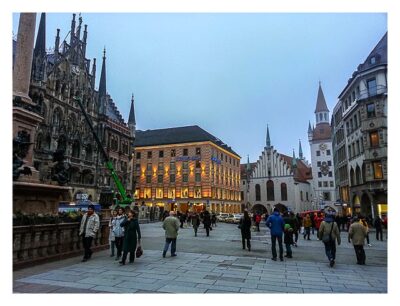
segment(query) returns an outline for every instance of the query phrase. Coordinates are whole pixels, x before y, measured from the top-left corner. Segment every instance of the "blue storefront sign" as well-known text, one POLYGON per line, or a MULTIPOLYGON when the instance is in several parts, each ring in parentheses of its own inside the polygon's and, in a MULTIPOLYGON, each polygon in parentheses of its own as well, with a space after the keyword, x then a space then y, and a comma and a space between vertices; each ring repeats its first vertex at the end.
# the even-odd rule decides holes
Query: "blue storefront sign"
POLYGON ((221 164, 221 160, 220 160, 216 157, 211 157, 211 161, 218 163, 216 164, 221 164))

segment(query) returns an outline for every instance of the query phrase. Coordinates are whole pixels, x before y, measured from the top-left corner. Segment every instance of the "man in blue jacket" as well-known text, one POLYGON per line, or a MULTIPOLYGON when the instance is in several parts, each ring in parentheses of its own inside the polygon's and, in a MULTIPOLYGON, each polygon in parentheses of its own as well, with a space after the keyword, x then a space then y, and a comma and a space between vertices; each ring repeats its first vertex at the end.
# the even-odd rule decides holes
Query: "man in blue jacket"
POLYGON ((270 229, 271 233, 272 251, 272 260, 276 261, 277 259, 276 244, 276 240, 278 240, 279 250, 279 256, 281 261, 283 261, 283 252, 282 237, 284 230, 284 222, 282 217, 281 216, 278 208, 274 208, 273 214, 270 215, 266 221, 266 226, 270 229))

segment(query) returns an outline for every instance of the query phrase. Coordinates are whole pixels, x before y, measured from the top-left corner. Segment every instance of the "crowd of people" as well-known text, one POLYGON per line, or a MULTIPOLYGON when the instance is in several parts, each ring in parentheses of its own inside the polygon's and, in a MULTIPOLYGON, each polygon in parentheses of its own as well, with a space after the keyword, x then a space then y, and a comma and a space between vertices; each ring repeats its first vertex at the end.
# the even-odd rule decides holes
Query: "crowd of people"
MULTIPOLYGON (((304 240, 311 240, 310 236, 316 232, 316 236, 324 245, 330 267, 335 266, 336 254, 336 246, 341 244, 341 231, 348 231, 348 242, 353 244, 358 264, 365 265, 366 257, 364 249, 365 239, 370 247, 369 227, 373 226, 376 231, 376 240, 383 240, 383 228, 387 226, 387 218, 382 219, 377 215, 373 221, 360 215, 352 216, 338 216, 331 210, 301 214, 288 211, 281 213, 278 208, 274 208, 272 215, 256 213, 251 216, 246 209, 238 224, 241 233, 242 243, 242 248, 251 251, 251 231, 260 231, 260 224, 263 218, 271 236, 271 244, 272 260, 277 261, 278 255, 281 262, 283 257, 293 258, 293 247, 297 247, 299 235, 303 235, 304 240), (278 244, 279 254, 277 253, 276 244, 278 244), (283 246, 285 246, 285 256, 283 246)), ((121 265, 125 265, 129 253, 129 262, 133 263, 141 242, 141 233, 136 211, 128 208, 117 207, 111 214, 109 225, 110 256, 115 258, 121 265)), ((178 229, 193 227, 194 237, 197 237, 199 228, 202 223, 208 238, 213 227, 217 226, 216 214, 205 210, 200 213, 194 212, 183 213, 172 211, 165 211, 162 217, 162 227, 165 232, 165 243, 162 253, 164 259, 170 247, 171 257, 176 257, 178 229)), ((99 218, 95 212, 93 205, 89 205, 88 210, 82 217, 79 234, 82 238, 84 253, 83 262, 89 260, 92 254, 91 245, 100 225, 99 218)))

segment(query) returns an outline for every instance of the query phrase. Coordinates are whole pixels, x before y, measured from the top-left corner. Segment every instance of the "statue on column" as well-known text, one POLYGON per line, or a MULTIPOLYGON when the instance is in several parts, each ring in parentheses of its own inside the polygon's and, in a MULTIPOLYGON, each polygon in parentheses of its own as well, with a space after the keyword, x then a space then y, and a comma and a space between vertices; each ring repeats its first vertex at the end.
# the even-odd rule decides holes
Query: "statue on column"
POLYGON ((64 185, 69 181, 69 177, 68 172, 69 165, 64 162, 65 156, 65 151, 61 149, 57 149, 53 154, 53 162, 57 162, 56 163, 53 167, 53 171, 52 180, 53 180, 57 181, 60 186, 64 185))
POLYGON ((22 165, 26 162, 22 159, 27 156, 31 144, 30 139, 30 135, 25 131, 20 131, 17 135, 13 140, 13 180, 17 180, 21 174, 26 175, 32 175, 32 170, 28 167, 22 165))

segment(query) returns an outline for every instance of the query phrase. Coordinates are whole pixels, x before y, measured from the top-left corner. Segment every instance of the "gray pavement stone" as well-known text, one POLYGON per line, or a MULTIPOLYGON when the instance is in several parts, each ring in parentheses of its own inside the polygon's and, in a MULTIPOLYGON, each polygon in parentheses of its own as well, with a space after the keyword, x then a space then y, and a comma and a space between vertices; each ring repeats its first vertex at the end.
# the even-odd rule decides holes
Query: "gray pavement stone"
POLYGON ((269 285, 259 284, 257 287, 257 289, 265 290, 269 292, 270 291, 280 292, 285 293, 303 293, 303 289, 301 288, 294 287, 280 286, 269 285))
POLYGON ((121 283, 115 286, 115 288, 128 288, 142 290, 152 291, 156 291, 163 285, 161 284, 155 284, 157 283, 149 284, 137 282, 135 283, 127 283, 123 282, 125 283, 121 283))
POLYGON ((162 292, 177 293, 175 292, 184 293, 205 293, 207 289, 195 287, 197 288, 191 287, 183 287, 171 285, 167 285, 158 289, 157 291, 162 292))
POLYGON ((244 283, 232 282, 220 280, 217 280, 215 283, 215 285, 219 286, 217 285, 232 287, 240 287, 253 288, 257 288, 257 284, 255 283, 244 283))
MULTIPOLYGON (((29 280, 29 283, 43 284, 48 285, 52 285, 64 287, 68 287, 85 289, 89 289, 95 286, 93 284, 89 284, 73 282, 67 282, 50 280, 40 279, 33 279, 33 278, 29 280)), ((24 280, 19 280, 22 281, 24 280)))
POLYGON ((240 287, 223 286, 219 285, 214 285, 200 284, 196 286, 199 288, 210 290, 218 290, 226 292, 236 293, 240 291, 240 287))
POLYGON ((87 284, 97 285, 99 286, 104 285, 113 286, 123 282, 123 280, 119 279, 107 279, 99 277, 95 278, 89 277, 91 278, 85 278, 78 281, 78 283, 87 284))
POLYGON ((102 291, 110 293, 135 293, 138 291, 137 289, 116 287, 110 286, 96 286, 92 289, 102 291))

